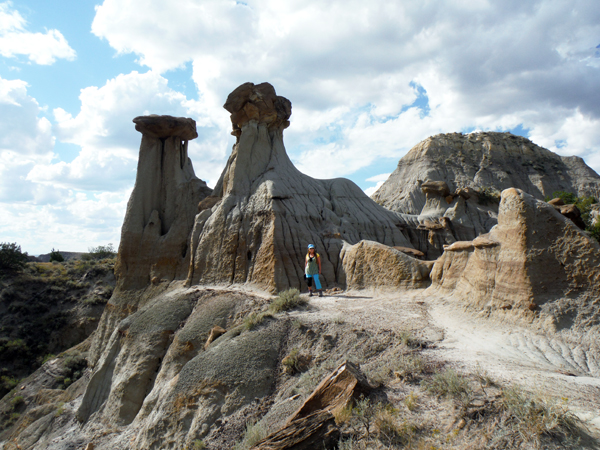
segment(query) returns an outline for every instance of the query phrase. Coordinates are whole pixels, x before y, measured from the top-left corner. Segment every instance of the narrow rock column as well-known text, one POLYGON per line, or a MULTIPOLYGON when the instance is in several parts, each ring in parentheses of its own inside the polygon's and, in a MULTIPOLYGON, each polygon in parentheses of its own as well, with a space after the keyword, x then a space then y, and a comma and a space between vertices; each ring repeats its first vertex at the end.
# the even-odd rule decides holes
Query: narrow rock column
POLYGON ((195 121, 189 118, 151 115, 136 117, 133 121, 136 125, 136 129, 142 133, 142 138, 135 186, 129 201, 123 226, 116 271, 119 287, 127 289, 143 288, 152 282, 185 278, 189 261, 188 243, 198 202, 211 193, 211 189, 201 180, 196 177, 190 160, 187 155, 188 141, 198 137, 195 121))

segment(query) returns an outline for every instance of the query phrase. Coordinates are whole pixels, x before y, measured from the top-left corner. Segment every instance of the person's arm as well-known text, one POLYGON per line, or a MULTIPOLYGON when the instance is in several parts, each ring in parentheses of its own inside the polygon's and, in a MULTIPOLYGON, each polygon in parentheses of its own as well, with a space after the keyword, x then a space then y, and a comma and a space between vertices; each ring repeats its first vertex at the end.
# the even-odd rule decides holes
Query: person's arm
POLYGON ((321 260, 319 255, 317 255, 317 261, 319 269, 319 276, 321 273, 321 260))
POLYGON ((305 271, 308 263, 308 255, 306 255, 305 260, 305 271))

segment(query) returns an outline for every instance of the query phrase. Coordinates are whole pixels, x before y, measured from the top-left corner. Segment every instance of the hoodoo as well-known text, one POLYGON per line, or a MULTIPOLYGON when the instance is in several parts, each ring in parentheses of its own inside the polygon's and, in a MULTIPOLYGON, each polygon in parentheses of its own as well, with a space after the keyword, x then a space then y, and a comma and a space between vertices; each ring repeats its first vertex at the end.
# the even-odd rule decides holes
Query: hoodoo
POLYGON ((196 217, 191 243, 194 252, 187 283, 256 283, 274 291, 279 291, 289 287, 299 287, 304 270, 303 259, 308 244, 313 242, 321 256, 324 282, 329 285, 336 283, 345 284, 345 274, 339 257, 344 241, 354 244, 366 238, 390 246, 411 246, 397 226, 398 220, 394 214, 373 202, 358 186, 346 179, 316 180, 298 171, 287 155, 283 141, 283 130, 289 126, 291 103, 286 98, 276 95, 274 88, 268 83, 257 84, 245 83, 231 93, 224 106, 231 114, 233 133, 237 138, 232 153, 211 197, 199 203, 200 212, 196 217))
POLYGON ((137 130, 142 133, 136 182, 129 201, 123 226, 116 270, 119 286, 126 289, 146 287, 152 279, 165 279, 169 281, 185 278, 190 257, 188 242, 196 211, 195 205, 212 192, 204 182, 196 177, 190 160, 187 155, 188 141, 198 137, 195 121, 191 119, 152 115, 138 117, 133 120, 137 130))

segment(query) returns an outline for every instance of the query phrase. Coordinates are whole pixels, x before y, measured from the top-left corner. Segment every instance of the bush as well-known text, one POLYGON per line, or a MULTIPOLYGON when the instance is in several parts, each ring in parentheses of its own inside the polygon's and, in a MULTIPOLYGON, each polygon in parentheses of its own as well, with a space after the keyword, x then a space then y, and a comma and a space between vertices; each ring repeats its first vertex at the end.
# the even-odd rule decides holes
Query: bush
POLYGON ((62 254, 57 250, 56 250, 53 248, 50 254, 50 262, 55 262, 53 261, 59 262, 63 262, 64 260, 64 258, 62 254))
POLYGON ((448 397, 458 400, 464 404, 468 404, 470 400, 472 391, 471 390, 468 379, 460 375, 451 369, 448 369, 443 372, 434 375, 431 380, 422 380, 421 385, 430 393, 439 397, 448 397))
POLYGON ((15 243, 0 243, 0 271, 18 271, 23 269, 27 262, 27 253, 21 252, 21 247, 15 243))
POLYGON ((97 247, 91 247, 88 249, 88 253, 84 253, 82 256, 82 259, 87 261, 92 260, 99 260, 107 258, 114 258, 117 253, 114 248, 112 243, 107 244, 109 245, 103 246, 101 245, 97 247))
POLYGON ((285 291, 279 293, 279 295, 274 299, 269 308, 273 313, 277 313, 293 309, 299 306, 307 304, 306 300, 300 297, 300 292, 296 288, 292 288, 285 291))

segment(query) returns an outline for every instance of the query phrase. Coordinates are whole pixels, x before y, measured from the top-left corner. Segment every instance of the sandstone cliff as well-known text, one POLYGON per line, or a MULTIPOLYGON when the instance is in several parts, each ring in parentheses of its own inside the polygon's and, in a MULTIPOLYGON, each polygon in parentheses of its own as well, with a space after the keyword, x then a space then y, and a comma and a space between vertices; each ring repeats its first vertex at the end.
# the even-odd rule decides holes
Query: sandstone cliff
POLYGON ((569 329, 576 331, 598 330, 600 326, 597 303, 600 292, 600 245, 551 206, 519 190, 511 188, 503 191, 499 211, 498 224, 487 234, 470 241, 457 242, 447 247, 442 256, 435 264, 431 273, 432 283, 431 293, 450 295, 462 304, 479 311, 490 313, 507 314, 511 321, 516 315, 547 330, 554 331, 569 329))
POLYGON ((431 137, 416 145, 399 162, 398 166, 385 183, 371 196, 375 201, 389 209, 398 213, 407 225, 406 233, 415 247, 425 252, 430 260, 440 255, 443 245, 462 240, 471 240, 480 234, 489 231, 496 222, 499 194, 502 190, 513 187, 519 189, 541 200, 557 191, 571 192, 579 196, 600 196, 600 177, 578 157, 563 157, 536 145, 528 139, 508 133, 482 132, 465 135, 458 133, 442 134, 431 137))
POLYGON ((346 283, 339 255, 344 241, 354 244, 363 239, 367 239, 391 246, 411 246, 398 227, 398 220, 396 216, 367 197, 358 186, 346 179, 316 180, 298 171, 287 156, 283 141, 283 131, 289 124, 292 103, 277 94, 271 85, 245 83, 230 94, 224 106, 231 114, 233 133, 237 138, 231 155, 212 196, 200 203, 200 212, 196 217, 191 245, 194 251, 187 283, 256 283, 277 292, 289 287, 301 287, 304 270, 304 257, 308 243, 315 244, 322 260, 322 275, 324 286, 346 283))

